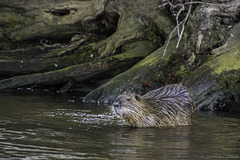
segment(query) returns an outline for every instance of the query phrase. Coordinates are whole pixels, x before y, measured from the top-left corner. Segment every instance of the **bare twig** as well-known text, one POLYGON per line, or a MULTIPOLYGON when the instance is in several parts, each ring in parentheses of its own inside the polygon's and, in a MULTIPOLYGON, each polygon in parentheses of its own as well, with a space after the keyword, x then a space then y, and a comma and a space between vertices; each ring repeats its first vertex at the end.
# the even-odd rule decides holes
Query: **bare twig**
POLYGON ((169 4, 168 2, 167 2, 163 4, 159 6, 158 7, 158 8, 162 8, 169 4))
POLYGON ((157 69, 159 68, 162 61, 165 55, 169 44, 174 32, 177 30, 178 36, 178 41, 176 47, 177 48, 178 48, 180 41, 181 41, 185 26, 185 24, 187 21, 191 12, 192 6, 191 2, 190 5, 188 9, 188 11, 184 19, 179 23, 179 17, 181 13, 185 10, 185 4, 177 4, 175 5, 168 0, 166 0, 168 1, 159 7, 163 7, 167 5, 170 5, 171 9, 174 9, 178 7, 179 6, 181 7, 178 11, 176 15, 175 14, 176 18, 176 24, 177 24, 176 26, 169 35, 167 40, 165 44, 166 44, 165 47, 162 57, 158 66, 157 69), (181 33, 180 30, 180 26, 181 28, 181 33))
MULTIPOLYGON (((181 6, 180 4, 181 8, 176 15, 176 20, 177 26, 180 26, 179 25, 179 21, 178 23, 179 19, 179 14, 180 16, 181 12, 185 10, 184 4, 183 6, 181 3, 181 6)), ((180 36, 179 29, 179 27, 178 27, 177 28, 178 38, 180 36)))
POLYGON ((177 43, 176 48, 178 48, 180 41, 181 41, 185 26, 185 24, 187 21, 191 12, 192 6, 192 4, 189 5, 191 6, 189 6, 187 14, 182 22, 183 22, 182 25, 182 29, 180 34, 178 38, 178 42, 177 43))
POLYGON ((168 41, 167 39, 166 44, 162 57, 158 66, 157 69, 159 68, 162 61, 165 55, 169 44, 174 32, 175 32, 178 27, 179 29, 180 24, 181 26, 183 22, 182 20, 179 24, 179 25, 176 26, 169 35, 168 37, 168 41))

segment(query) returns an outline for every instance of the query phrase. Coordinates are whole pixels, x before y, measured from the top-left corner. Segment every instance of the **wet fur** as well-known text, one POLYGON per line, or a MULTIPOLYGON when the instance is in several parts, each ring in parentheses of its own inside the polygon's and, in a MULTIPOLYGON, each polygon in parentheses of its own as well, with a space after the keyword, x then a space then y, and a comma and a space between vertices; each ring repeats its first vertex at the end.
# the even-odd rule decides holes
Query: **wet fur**
POLYGON ((125 93, 121 95, 114 101, 113 106, 113 111, 124 119, 127 125, 135 127, 153 127, 170 126, 174 126, 191 125, 192 118, 194 111, 194 107, 193 102, 191 97, 185 88, 177 84, 172 85, 168 85, 155 90, 149 92, 142 96, 134 94, 129 94, 125 93))

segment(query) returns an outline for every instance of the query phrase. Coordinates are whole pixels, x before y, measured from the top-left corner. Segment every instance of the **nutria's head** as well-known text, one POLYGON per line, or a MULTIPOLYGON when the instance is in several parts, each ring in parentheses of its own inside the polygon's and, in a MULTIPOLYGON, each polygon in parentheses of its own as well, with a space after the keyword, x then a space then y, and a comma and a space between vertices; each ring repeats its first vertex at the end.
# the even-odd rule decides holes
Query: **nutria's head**
POLYGON ((130 94, 124 93, 124 94, 117 97, 113 103, 113 109, 115 113, 125 120, 125 121, 128 125, 137 127, 146 126, 146 121, 149 117, 148 115, 150 114, 148 108, 144 102, 144 98, 142 96, 135 94, 130 94))
POLYGON ((113 104, 113 108, 116 114, 120 116, 125 116, 125 115, 130 113, 127 112, 132 112, 132 110, 133 110, 135 106, 132 104, 134 104, 138 101, 140 100, 140 96, 134 94, 130 94, 124 93, 124 94, 119 96, 114 100, 113 104))

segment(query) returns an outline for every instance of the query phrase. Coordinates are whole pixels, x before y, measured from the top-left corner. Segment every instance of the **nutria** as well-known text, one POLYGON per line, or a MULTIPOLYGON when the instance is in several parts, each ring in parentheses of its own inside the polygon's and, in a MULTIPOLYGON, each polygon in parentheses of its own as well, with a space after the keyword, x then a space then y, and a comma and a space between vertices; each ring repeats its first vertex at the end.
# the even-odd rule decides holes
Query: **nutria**
POLYGON ((117 97, 113 103, 113 111, 118 115, 125 121, 127 125, 135 127, 155 127, 168 126, 172 126, 191 125, 192 118, 194 111, 194 105, 192 99, 190 95, 184 87, 178 84, 173 84, 169 85, 151 91, 142 96, 134 94, 125 93, 117 97))

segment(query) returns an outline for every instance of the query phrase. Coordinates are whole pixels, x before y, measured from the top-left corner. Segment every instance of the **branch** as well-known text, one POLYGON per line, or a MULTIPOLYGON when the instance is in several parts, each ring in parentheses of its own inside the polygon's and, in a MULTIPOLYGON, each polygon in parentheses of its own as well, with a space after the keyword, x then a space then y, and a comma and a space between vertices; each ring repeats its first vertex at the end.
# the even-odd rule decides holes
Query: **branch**
POLYGON ((190 4, 187 14, 182 22, 183 22, 182 27, 182 29, 177 43, 176 47, 177 49, 182 38, 183 33, 185 28, 185 24, 187 21, 191 12, 192 6, 192 4, 190 4))
MULTIPOLYGON (((185 8, 183 4, 179 5, 181 6, 181 8, 178 12, 176 16, 176 20, 177 26, 178 26, 179 26, 178 19, 179 19, 179 14, 180 16, 181 12, 185 10, 185 8)), ((180 36, 179 29, 179 27, 178 27, 177 27, 178 34, 178 38, 180 36)))
POLYGON ((176 26, 169 35, 167 42, 166 40, 166 45, 161 59, 159 65, 157 66, 157 70, 158 70, 165 55, 169 44, 173 34, 177 29, 178 37, 178 41, 176 47, 177 49, 182 38, 183 33, 185 28, 185 24, 187 21, 191 12, 192 6, 191 2, 190 5, 188 9, 188 11, 184 19, 179 23, 178 20, 179 22, 179 17, 181 13, 185 10, 185 4, 175 4, 177 5, 172 4, 169 0, 167 2, 160 6, 161 7, 166 6, 168 3, 172 9, 177 8, 179 6, 181 7, 176 15, 176 21, 177 25, 176 26), (182 26, 182 28, 181 32, 179 31, 179 27, 182 26))

